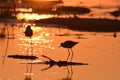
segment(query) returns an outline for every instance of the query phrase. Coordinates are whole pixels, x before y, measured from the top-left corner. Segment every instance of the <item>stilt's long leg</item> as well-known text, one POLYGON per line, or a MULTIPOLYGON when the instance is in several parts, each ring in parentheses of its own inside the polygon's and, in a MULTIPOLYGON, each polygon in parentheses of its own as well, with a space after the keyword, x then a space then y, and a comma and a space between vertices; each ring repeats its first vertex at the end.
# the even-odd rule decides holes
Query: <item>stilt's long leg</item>
MULTIPOLYGON (((31 50, 31 56, 33 56, 33 50, 32 41, 32 37, 31 40, 31 44, 30 42, 31 50)), ((30 75, 32 72, 32 65, 31 63, 30 70, 30 75)), ((32 59, 32 61, 33 61, 33 60, 32 59)))
POLYGON ((31 44, 30 42, 31 50, 31 54, 33 57, 33 48, 32 37, 31 39, 31 44))
POLYGON ((72 63, 73 56, 73 54, 74 56, 73 51, 71 47, 71 53, 72 53, 71 57, 71 61, 72 63))
POLYGON ((68 49, 68 54, 67 61, 68 61, 70 54, 69 47, 68 49))

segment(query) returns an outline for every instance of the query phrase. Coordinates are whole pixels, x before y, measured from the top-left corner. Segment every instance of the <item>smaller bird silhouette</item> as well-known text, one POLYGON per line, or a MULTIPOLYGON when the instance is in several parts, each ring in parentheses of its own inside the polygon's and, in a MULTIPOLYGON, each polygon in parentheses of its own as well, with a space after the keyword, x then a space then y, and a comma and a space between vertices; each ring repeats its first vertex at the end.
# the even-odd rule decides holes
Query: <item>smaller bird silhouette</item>
POLYGON ((69 41, 65 41, 65 42, 60 44, 61 47, 69 49, 68 50, 68 54, 69 52, 67 59, 68 61, 70 54, 70 49, 71 51, 71 62, 73 57, 73 52, 72 48, 77 44, 80 42, 76 42, 68 40, 69 41))
POLYGON ((32 30, 30 25, 28 25, 25 31, 25 36, 30 37, 33 35, 33 30, 32 30))
POLYGON ((115 32, 114 31, 113 37, 116 38, 117 37, 117 33, 115 32))

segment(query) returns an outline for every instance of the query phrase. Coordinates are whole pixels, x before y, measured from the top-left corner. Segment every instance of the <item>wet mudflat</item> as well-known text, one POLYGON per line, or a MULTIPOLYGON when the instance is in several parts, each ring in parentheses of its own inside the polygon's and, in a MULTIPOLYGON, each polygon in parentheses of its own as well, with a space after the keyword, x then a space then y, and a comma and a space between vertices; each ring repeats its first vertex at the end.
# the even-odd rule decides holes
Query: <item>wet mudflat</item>
MULTIPOLYGON (((119 53, 120 45, 120 33, 116 31, 116 37, 114 37, 114 32, 87 32, 73 31, 68 29, 58 28, 52 28, 44 26, 32 26, 32 30, 34 31, 32 38, 28 38, 24 35, 25 27, 18 28, 20 27, 16 26, 15 26, 13 31, 14 35, 15 38, 11 39, 5 38, 0 39, 0 51, 1 49, 0 58, 0 63, 1 61, 0 68, 0 79, 2 80, 6 79, 16 80, 14 79, 21 80, 37 80, 41 79, 45 80, 50 79, 55 80, 59 79, 60 80, 66 79, 65 80, 71 79, 74 80, 78 80, 82 79, 87 80, 94 80, 98 79, 99 80, 103 79, 110 80, 114 80, 114 79, 118 80, 120 79, 119 75, 120 71, 119 67, 120 67, 119 53), (88 63, 88 65, 73 65, 62 66, 60 67, 56 65, 51 67, 49 66, 51 65, 42 64, 38 64, 36 63, 41 63, 47 61, 49 62, 50 60, 41 56, 43 55, 47 56, 52 59, 58 63, 60 62, 60 64, 67 63, 62 61, 67 61, 68 51, 66 48, 59 47, 61 43, 66 41, 69 40, 79 42, 79 43, 72 48, 74 54, 73 56, 73 60, 71 61, 78 63, 88 63), (38 57, 39 58, 35 60, 21 59, 17 59, 6 57, 9 55, 26 55, 28 54, 29 55, 33 54, 33 55, 38 57)), ((11 28, 9 28, 9 32, 13 32, 11 28)))

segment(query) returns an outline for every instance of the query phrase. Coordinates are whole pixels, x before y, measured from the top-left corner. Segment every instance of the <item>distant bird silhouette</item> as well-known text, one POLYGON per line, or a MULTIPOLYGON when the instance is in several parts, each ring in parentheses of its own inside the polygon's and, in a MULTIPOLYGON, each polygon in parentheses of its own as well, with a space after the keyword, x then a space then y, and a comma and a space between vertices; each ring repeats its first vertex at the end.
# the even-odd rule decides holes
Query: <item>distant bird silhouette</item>
POLYGON ((117 37, 117 33, 115 32, 114 31, 113 37, 116 38, 117 37))
POLYGON ((73 57, 73 52, 72 48, 77 44, 80 42, 76 42, 68 40, 69 41, 65 41, 63 44, 62 42, 60 46, 64 48, 67 48, 68 50, 68 54, 69 52, 67 59, 68 61, 70 54, 70 49, 71 51, 71 62, 73 57))
POLYGON ((120 16, 120 7, 119 9, 112 12, 110 14, 116 17, 120 16))
POLYGON ((32 30, 30 25, 28 25, 25 31, 25 36, 30 37, 33 35, 33 30, 32 30))

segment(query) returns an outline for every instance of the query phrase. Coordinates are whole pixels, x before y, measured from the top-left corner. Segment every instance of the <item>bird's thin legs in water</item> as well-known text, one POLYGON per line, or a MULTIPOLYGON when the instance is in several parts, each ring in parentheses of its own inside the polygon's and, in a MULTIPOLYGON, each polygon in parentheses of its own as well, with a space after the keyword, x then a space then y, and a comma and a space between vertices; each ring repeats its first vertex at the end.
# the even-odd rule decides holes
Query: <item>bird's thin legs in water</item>
POLYGON ((68 61, 70 54, 69 47, 68 49, 68 54, 67 61, 68 61))
POLYGON ((72 53, 71 57, 71 61, 72 63, 73 56, 73 54, 74 56, 73 51, 71 47, 71 53, 72 53))
POLYGON ((71 65, 70 67, 71 71, 70 78, 71 78, 73 74, 73 70, 71 65))
POLYGON ((68 40, 60 44, 61 47, 66 48, 68 49, 68 53, 67 62, 68 60, 70 55, 71 55, 71 59, 70 57, 71 61, 70 59, 71 62, 73 57, 73 53, 72 49, 75 45, 79 43, 80 42, 76 42, 68 40), (70 53, 70 52, 71 52, 72 53, 70 53))
POLYGON ((31 50, 31 54, 33 57, 33 47, 32 43, 33 45, 32 41, 32 37, 31 40, 31 44, 30 42, 31 50))
POLYGON ((32 72, 32 63, 30 66, 30 75, 32 72))
POLYGON ((67 67, 67 72, 68 70, 67 74, 67 78, 69 78, 70 71, 68 65, 67 67))
POLYGON ((68 71, 66 79, 63 80, 72 80, 71 77, 72 79, 73 71, 72 66, 67 66, 67 71, 68 71))
MULTIPOLYGON (((33 56, 33 50, 32 41, 32 37, 30 42, 32 43, 30 43, 31 51, 31 56, 33 56)), ((32 65, 31 63, 30 70, 30 75, 32 72, 32 65)), ((33 61, 33 60, 32 59, 32 61, 33 61)))

